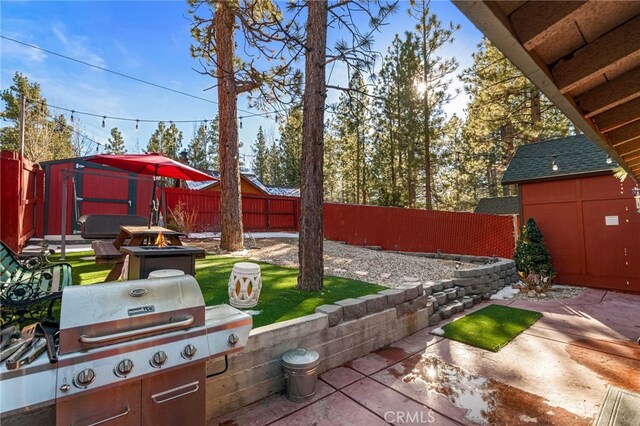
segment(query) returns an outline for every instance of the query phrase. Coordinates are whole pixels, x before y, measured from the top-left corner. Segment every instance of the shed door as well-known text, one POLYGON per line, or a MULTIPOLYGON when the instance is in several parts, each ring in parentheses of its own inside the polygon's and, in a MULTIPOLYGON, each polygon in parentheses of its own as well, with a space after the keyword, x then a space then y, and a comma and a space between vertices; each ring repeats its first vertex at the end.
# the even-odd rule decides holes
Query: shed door
POLYGON ((607 276, 636 277, 640 276, 640 224, 640 215, 635 212, 628 200, 583 201, 585 248, 588 272, 595 276, 607 276))
MULTIPOLYGON (((125 171, 117 172, 112 169, 106 172, 103 167, 87 162, 83 162, 75 166, 82 169, 85 173, 75 174, 76 188, 77 217, 87 214, 120 214, 131 215, 136 214, 136 181, 128 178, 132 175, 125 171), (95 172, 100 174, 91 174, 95 172)), ((80 230, 76 222, 72 220, 74 230, 80 230)))

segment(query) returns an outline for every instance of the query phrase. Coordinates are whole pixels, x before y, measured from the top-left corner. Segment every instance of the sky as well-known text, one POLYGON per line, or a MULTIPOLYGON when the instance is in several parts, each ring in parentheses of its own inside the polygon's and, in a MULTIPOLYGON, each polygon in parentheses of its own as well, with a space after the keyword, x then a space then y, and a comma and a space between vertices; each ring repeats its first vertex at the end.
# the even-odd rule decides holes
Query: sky
MULTIPOLYGON (((192 42, 187 1, 93 1, 7 1, 0 2, 0 35, 7 37, 104 68, 214 101, 208 102, 161 89, 90 67, 4 39, 0 39, 0 86, 3 91, 11 86, 15 72, 21 72, 32 82, 40 83, 42 93, 49 104, 100 115, 96 117, 75 114, 88 136, 98 142, 106 144, 111 127, 118 127, 122 132, 128 152, 141 152, 145 148, 158 123, 140 123, 138 132, 134 122, 107 119, 102 129, 102 116, 161 121, 202 120, 213 118, 217 112, 215 80, 198 72, 202 67, 191 56, 189 48, 192 42)), ((450 1, 433 1, 431 8, 441 21, 462 25, 453 44, 442 49, 441 56, 446 58, 455 56, 460 65, 457 74, 472 63, 472 55, 482 35, 450 1)), ((412 30, 416 23, 407 16, 409 1, 401 1, 398 11, 375 37, 374 49, 384 55, 396 33, 412 30)), ((277 135, 277 126, 273 118, 253 117, 243 119, 239 133, 245 162, 250 164, 253 144, 260 125, 269 133, 277 135)), ((463 115, 467 97, 461 93, 444 109, 447 114, 463 115)), ((348 76, 342 67, 336 67, 331 75, 331 84, 346 85, 348 76)), ((194 123, 179 123, 185 149, 194 132, 194 123)), ((262 112, 249 109, 244 95, 239 100, 239 116, 262 112)), ((336 102, 340 93, 334 90, 328 92, 327 103, 336 102)), ((329 31, 328 45, 332 45, 338 35, 336 31, 329 31)), ((463 87, 455 76, 451 90, 463 87)), ((68 119, 71 113, 50 108, 51 113, 64 113, 68 119)))

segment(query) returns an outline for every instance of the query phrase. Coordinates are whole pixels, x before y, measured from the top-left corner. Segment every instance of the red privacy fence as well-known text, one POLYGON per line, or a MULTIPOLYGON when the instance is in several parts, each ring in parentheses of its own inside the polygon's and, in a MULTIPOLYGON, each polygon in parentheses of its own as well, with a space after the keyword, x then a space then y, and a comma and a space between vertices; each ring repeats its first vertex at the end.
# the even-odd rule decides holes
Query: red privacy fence
POLYGON ((436 252, 487 256, 512 257, 515 244, 515 232, 514 217, 483 214, 435 211, 396 208, 324 203, 324 235, 328 240, 344 241, 349 244, 379 246, 386 250, 393 250, 415 252, 436 252))
POLYGON ((8 245, 15 251, 19 251, 25 244, 28 239, 35 235, 42 236, 43 232, 44 205, 43 201, 44 193, 44 173, 37 165, 22 159, 14 152, 2 151, 0 157, 0 239, 8 245))
MULTIPOLYGON (((294 197, 285 197, 242 194, 243 226, 246 231, 292 231, 298 229, 299 206, 299 199, 294 197)), ((167 207, 168 211, 174 210, 180 201, 191 211, 196 212, 197 218, 197 231, 220 231, 220 191, 200 191, 175 188, 166 188, 167 207)))

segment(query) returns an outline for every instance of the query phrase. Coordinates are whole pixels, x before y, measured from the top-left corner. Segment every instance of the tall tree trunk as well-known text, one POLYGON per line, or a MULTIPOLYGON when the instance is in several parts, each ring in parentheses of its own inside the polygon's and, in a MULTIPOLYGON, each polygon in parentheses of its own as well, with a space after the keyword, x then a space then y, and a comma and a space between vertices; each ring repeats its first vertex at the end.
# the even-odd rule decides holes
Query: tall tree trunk
POLYGON ((317 0, 308 2, 307 37, 305 68, 305 87, 303 97, 303 129, 300 208, 299 265, 298 288, 311 291, 320 291, 323 286, 323 163, 324 109, 326 92, 325 73, 328 5, 326 0, 317 0))
POLYGON ((363 129, 362 134, 362 180, 361 178, 362 186, 362 204, 367 205, 367 194, 366 163, 366 136, 363 129))
POLYGON ((395 164, 396 160, 395 147, 395 142, 394 133, 392 127, 392 122, 390 118, 390 153, 391 175, 391 206, 399 206, 397 183, 396 168, 395 164))
POLYGON ((423 96, 423 142, 424 158, 425 180, 425 209, 432 210, 431 171, 430 144, 430 120, 429 95, 428 85, 429 77, 429 58, 427 54, 427 10, 423 4, 423 10, 421 26, 422 28, 422 44, 423 76, 423 81, 425 85, 425 90, 423 96))
POLYGON ((238 159, 239 154, 237 120, 237 88, 234 79, 234 30, 235 18, 231 11, 228 2, 216 2, 216 12, 214 20, 215 38, 217 49, 217 76, 219 84, 218 91, 219 113, 219 137, 221 188, 221 240, 220 247, 224 250, 234 251, 243 249, 243 235, 239 164, 238 159))
POLYGON ((358 128, 356 128, 356 163, 355 161, 356 169, 356 187, 355 200, 355 204, 360 204, 361 181, 360 158, 360 140, 358 128))
POLYGON ((541 118, 540 92, 538 88, 535 87, 531 89, 531 125, 532 129, 536 132, 533 139, 535 141, 540 141, 540 133, 536 129, 537 123, 540 122, 541 118))

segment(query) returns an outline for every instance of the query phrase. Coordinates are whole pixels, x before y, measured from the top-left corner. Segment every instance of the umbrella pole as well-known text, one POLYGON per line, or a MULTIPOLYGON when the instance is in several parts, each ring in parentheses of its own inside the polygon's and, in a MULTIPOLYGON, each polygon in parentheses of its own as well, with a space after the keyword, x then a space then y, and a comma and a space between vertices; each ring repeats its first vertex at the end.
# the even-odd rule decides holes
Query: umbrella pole
POLYGON ((163 209, 162 210, 164 224, 165 228, 168 222, 167 214, 166 201, 166 185, 164 179, 161 182, 161 202, 159 208, 163 209))
POLYGON ((148 229, 152 228, 151 227, 154 212, 155 208, 156 187, 156 177, 154 174, 153 180, 153 184, 152 195, 150 205, 150 209, 148 225, 148 229))

